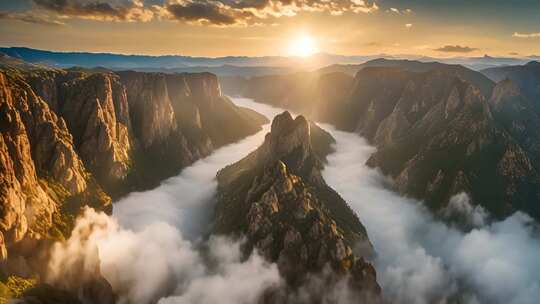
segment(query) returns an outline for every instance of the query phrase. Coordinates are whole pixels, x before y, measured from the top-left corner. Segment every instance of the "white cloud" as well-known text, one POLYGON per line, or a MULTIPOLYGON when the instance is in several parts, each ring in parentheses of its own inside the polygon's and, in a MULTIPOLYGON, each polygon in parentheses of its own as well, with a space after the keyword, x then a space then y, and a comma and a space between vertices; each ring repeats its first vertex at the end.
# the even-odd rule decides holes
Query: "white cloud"
POLYGON ((339 192, 357 214, 365 226, 377 253, 375 264, 378 280, 382 286, 384 295, 397 304, 408 304, 447 303, 451 300, 469 304, 477 303, 502 304, 535 304, 540 296, 540 238, 534 230, 534 220, 521 213, 517 213, 507 219, 464 232, 449 226, 433 218, 420 202, 404 198, 385 187, 387 181, 378 171, 366 167, 365 162, 374 149, 357 135, 338 131, 329 126, 323 125, 337 140, 336 153, 330 155, 323 175, 329 185, 339 192))
POLYGON ((397 8, 392 7, 385 11, 389 13, 400 14, 411 14, 414 12, 409 8, 401 10, 397 8))
POLYGON ((538 33, 524 33, 514 32, 512 36, 512 37, 521 38, 540 38, 540 32, 538 33))
POLYGON ((458 220, 463 221, 464 223, 473 227, 481 227, 485 225, 489 215, 487 211, 480 205, 472 206, 469 196, 463 192, 455 195, 450 198, 448 206, 442 210, 442 214, 447 218, 454 218, 454 217, 458 220))

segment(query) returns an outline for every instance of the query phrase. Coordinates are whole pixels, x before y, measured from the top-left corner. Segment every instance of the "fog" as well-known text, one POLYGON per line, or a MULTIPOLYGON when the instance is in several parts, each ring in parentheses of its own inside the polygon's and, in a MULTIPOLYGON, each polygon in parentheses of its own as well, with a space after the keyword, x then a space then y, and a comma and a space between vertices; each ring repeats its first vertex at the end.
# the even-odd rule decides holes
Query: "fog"
MULTIPOLYGON (((208 241, 204 238, 209 229, 217 186, 215 176, 218 170, 242 158, 261 144, 270 127, 268 123, 261 131, 238 142, 217 150, 209 156, 184 169, 179 175, 166 180, 158 187, 149 191, 131 193, 115 203, 112 217, 89 210, 78 220, 73 234, 66 244, 55 246, 49 268, 49 282, 61 282, 74 275, 65 271, 83 263, 85 272, 93 273, 97 259, 95 249, 98 248, 101 274, 108 280, 119 297, 119 303, 206 303, 253 303, 269 286, 279 286, 281 281, 276 265, 267 263, 255 253, 245 261, 240 258, 240 241, 212 237, 208 241)), ((234 98, 237 105, 249 104, 251 108, 271 119, 282 110, 240 98, 234 98)))
MULTIPOLYGON (((133 193, 115 203, 112 217, 89 210, 77 221, 75 232, 65 245, 55 247, 50 265, 50 282, 65 275, 66 266, 78 263, 72 257, 81 256, 86 257, 85 268, 92 270, 96 261, 94 248, 98 247, 100 272, 111 284, 120 297, 119 303, 151 303, 170 304, 193 303, 252 303, 269 287, 281 286, 282 282, 275 264, 268 263, 255 253, 245 261, 241 259, 239 247, 241 241, 213 237, 207 239, 217 186, 214 176, 219 169, 240 159, 260 145, 269 129, 267 124, 262 131, 239 142, 216 150, 212 155, 195 163, 153 190, 133 193)), ((463 232, 433 218, 419 202, 401 197, 385 187, 391 182, 377 171, 366 167, 365 162, 374 149, 356 134, 338 131, 329 125, 321 125, 336 138, 335 153, 330 154, 323 175, 329 185, 339 192, 357 214, 366 228, 377 253, 373 261, 384 296, 390 301, 397 303, 494 303, 533 304, 540 298, 540 240, 533 230, 533 220, 525 214, 517 213, 503 221, 491 223, 485 210, 473 207, 465 193, 452 197, 452 202, 445 212, 449 216, 462 215, 474 229, 463 232)), ((235 104, 251 108, 271 118, 282 110, 240 98, 234 98, 235 104)), ((289 299, 307 298, 322 285, 315 280, 289 299)), ((332 299, 340 299, 339 303, 350 302, 344 287, 342 292, 335 290, 329 292, 332 299)))
POLYGON ((374 150, 364 139, 354 134, 338 131, 327 125, 321 125, 336 138, 336 152, 330 155, 323 175, 329 185, 339 192, 357 214, 366 228, 377 253, 374 263, 384 296, 396 303, 516 303, 537 303, 540 298, 540 239, 534 229, 533 220, 528 216, 519 212, 502 221, 486 224, 487 213, 482 209, 472 207, 465 193, 452 197, 451 212, 461 212, 476 228, 466 233, 451 227, 433 218, 420 202, 404 198, 387 189, 389 181, 378 172, 365 166, 365 162, 374 150))

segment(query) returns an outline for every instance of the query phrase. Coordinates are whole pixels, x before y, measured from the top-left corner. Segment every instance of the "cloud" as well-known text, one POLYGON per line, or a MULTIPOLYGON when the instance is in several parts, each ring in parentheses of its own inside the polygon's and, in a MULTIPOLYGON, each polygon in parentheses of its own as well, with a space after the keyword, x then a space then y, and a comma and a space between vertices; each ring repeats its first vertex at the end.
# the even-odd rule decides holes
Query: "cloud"
POLYGON ((524 33, 514 32, 512 36, 512 37, 521 38, 540 38, 540 32, 536 33, 524 33))
POLYGON ((489 215, 487 211, 481 206, 477 205, 473 206, 469 197, 466 193, 462 192, 455 195, 450 198, 447 208, 446 206, 442 211, 442 215, 449 219, 455 219, 464 224, 474 227, 481 227, 485 225, 488 219, 489 215))
POLYGON ((38 9, 54 13, 65 18, 79 18, 106 21, 149 21, 154 19, 165 20, 174 20, 187 23, 196 24, 223 26, 240 25, 244 26, 251 25, 258 25, 264 23, 273 24, 277 18, 294 16, 301 12, 323 12, 333 15, 341 15, 345 13, 368 13, 378 10, 378 5, 370 0, 340 0, 336 1, 316 0, 214 0, 210 1, 196 0, 32 0, 38 9))
POLYGON ((111 0, 107 1, 93 0, 32 0, 36 7, 47 11, 52 12, 64 17, 76 17, 86 19, 113 21, 150 21, 154 16, 154 9, 151 7, 146 7, 142 1, 138 0, 111 0))
POLYGON ((209 3, 204 3, 188 3, 183 5, 179 4, 175 4, 167 6, 167 10, 171 13, 174 18, 178 20, 194 22, 192 21, 217 25, 230 25, 236 23, 240 16, 235 16, 236 11, 223 9, 216 5, 209 3))
MULTIPOLYGON (((222 167, 238 160, 260 145, 269 129, 267 124, 262 131, 237 143, 217 150, 210 156, 183 170, 181 174, 166 181, 154 190, 133 193, 115 203, 113 217, 87 209, 82 217, 77 218, 76 226, 67 242, 55 244, 48 269, 47 282, 69 289, 76 287, 86 277, 100 272, 111 285, 118 296, 117 303, 200 304, 220 303, 227 304, 245 303, 250 304, 261 303, 261 297, 270 294, 284 300, 275 302, 302 304, 314 303, 329 304, 334 303, 349 304, 358 303, 358 299, 368 297, 351 289, 347 277, 330 286, 335 274, 328 268, 317 274, 310 275, 305 282, 294 291, 287 287, 280 275, 276 264, 266 262, 256 251, 247 257, 241 251, 243 239, 237 240, 213 236, 206 238, 213 209, 212 200, 216 192, 215 173, 222 167)), ((271 118, 282 110, 255 103, 245 99, 235 98, 234 102, 240 106, 247 106, 271 118)))
POLYGON ((375 148, 367 144, 365 140, 356 134, 338 131, 330 126, 322 125, 336 138, 336 152, 328 156, 328 163, 323 172, 323 177, 348 203, 366 227, 377 254, 374 261, 378 280, 383 289, 383 295, 396 304, 458 303, 523 304, 535 304, 540 296, 540 238, 534 221, 528 216, 519 212, 503 220, 490 223, 484 220, 484 225, 463 232, 438 220, 418 201, 402 197, 387 188, 388 180, 376 170, 367 167, 365 163, 375 148))
MULTIPOLYGON (((237 143, 220 149, 208 157, 197 162, 152 191, 133 193, 116 203, 113 218, 88 210, 77 222, 76 228, 67 243, 55 246, 50 264, 49 279, 52 283, 56 277, 64 283, 80 278, 81 272, 66 273, 70 265, 82 265, 74 257, 88 257, 82 264, 91 273, 97 262, 95 249, 99 248, 99 264, 102 273, 120 296, 118 303, 148 303, 171 304, 198 303, 254 303, 267 288, 280 288, 282 283, 275 265, 264 262, 256 253, 244 259, 240 255, 240 241, 223 238, 205 239, 216 186, 214 176, 218 169, 241 158, 260 144, 268 130, 267 125, 264 130, 237 143)), ((378 281, 383 286, 383 295, 396 304, 458 303, 473 304, 483 303, 498 304, 535 304, 540 296, 540 242, 536 223, 528 216, 519 212, 503 220, 489 223, 486 219, 475 228, 465 231, 459 230, 434 218, 421 202, 402 197, 387 188, 388 180, 375 170, 364 164, 375 148, 356 134, 339 131, 330 126, 323 125, 336 139, 336 152, 328 156, 328 163, 322 173, 326 182, 342 195, 366 227, 377 254, 374 260, 378 281)), ((294 294, 289 294, 289 303, 311 303, 318 299, 323 303, 349 303, 350 295, 343 284, 321 297, 320 292, 326 288, 324 274, 312 278, 294 294)), ((242 99, 233 99, 236 104, 255 109, 271 118, 281 110, 242 99)), ((454 199, 460 202, 457 209, 466 213, 474 209, 466 195, 459 195, 454 199)))
POLYGON ((467 53, 472 52, 478 50, 478 48, 474 48, 466 46, 454 45, 445 45, 445 46, 435 49, 435 51, 443 52, 456 53, 467 53))
POLYGON ((0 19, 14 20, 23 22, 28 23, 44 25, 55 26, 63 25, 66 24, 56 19, 46 15, 32 12, 4 12, 0 11, 0 19))
MULTIPOLYGON (((240 159, 260 145, 269 129, 267 124, 263 130, 235 144, 217 150, 209 157, 199 160, 176 176, 165 181, 158 187, 149 191, 132 193, 115 203, 112 217, 89 209, 77 220, 75 228, 67 242, 56 244, 51 254, 47 282, 67 288, 76 286, 87 275, 93 275, 99 271, 111 284, 114 290, 119 296, 118 303, 162 303, 256 303, 259 296, 269 288, 279 288, 282 282, 277 266, 267 262, 255 252, 250 257, 244 257, 240 250, 242 240, 234 240, 222 237, 213 237, 206 239, 214 205, 213 200, 217 187, 215 176, 219 169, 240 159)), ((269 106, 259 105, 257 111, 271 117, 281 111, 269 106)), ((236 102, 243 105, 241 99, 236 102)))
POLYGON ((411 14, 414 12, 409 8, 401 10, 397 8, 391 7, 385 12, 397 14, 399 15, 402 14, 411 14))
POLYGON ((87 209, 83 216, 78 219, 72 235, 64 244, 57 243, 52 251, 47 280, 51 284, 69 289, 74 288, 79 283, 99 272, 104 276, 119 296, 118 303, 182 303, 254 303, 268 288, 280 286, 282 282, 276 265, 267 262, 255 252, 245 260, 240 250, 241 242, 221 237, 212 237, 206 242, 198 244, 185 239, 179 229, 164 222, 154 222, 137 231, 120 226, 116 220, 103 213, 97 213, 92 209, 87 209))
POLYGON ((377 10, 378 6, 374 3, 369 3, 363 0, 346 0, 336 1, 314 0, 241 0, 235 1, 229 0, 201 1, 191 0, 178 3, 169 4, 166 8, 172 18, 181 21, 186 21, 192 23, 223 26, 226 25, 250 25, 259 24, 283 17, 290 17, 304 11, 309 12, 324 12, 334 15, 341 15, 346 12, 357 13, 368 13, 377 10))

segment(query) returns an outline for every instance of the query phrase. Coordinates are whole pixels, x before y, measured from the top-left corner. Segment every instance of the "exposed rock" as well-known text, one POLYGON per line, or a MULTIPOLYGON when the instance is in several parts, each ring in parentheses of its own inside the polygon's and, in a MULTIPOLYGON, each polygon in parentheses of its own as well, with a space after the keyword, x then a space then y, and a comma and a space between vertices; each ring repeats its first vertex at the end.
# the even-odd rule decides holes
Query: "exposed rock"
POLYGON ((61 85, 61 96, 58 113, 65 119, 69 129, 75 140, 75 146, 88 169, 104 184, 115 183, 123 180, 128 173, 130 165, 130 155, 132 147, 130 141, 130 123, 127 100, 126 90, 112 74, 93 74, 91 75, 83 75, 61 85))
MULTIPOLYGON (((310 274, 321 273, 328 265, 336 277, 328 285, 329 291, 338 280, 350 277, 349 283, 359 295, 359 300, 369 297, 379 298, 380 288, 376 281, 375 269, 364 259, 373 253, 366 231, 356 216, 341 197, 325 183, 320 173, 322 162, 312 147, 313 135, 312 128, 317 128, 300 115, 294 120, 287 111, 274 118, 270 133, 268 133, 262 146, 240 161, 221 170, 218 174, 218 200, 214 223, 214 233, 247 237, 246 251, 256 249, 270 261, 277 262, 280 271, 292 289, 300 286, 308 280, 310 274), (355 250, 359 244, 365 245, 363 251, 355 250)), ((333 143, 327 139, 326 145, 333 143)))
MULTIPOLYGON (((386 174, 395 178, 397 190, 404 194, 425 200, 430 207, 437 210, 445 207, 454 194, 465 192, 471 197, 472 203, 483 207, 496 218, 506 217, 519 209, 540 219, 540 188, 539 182, 540 138, 536 135, 540 122, 536 104, 531 101, 530 96, 540 96, 535 91, 539 73, 533 71, 537 65, 498 69, 513 80, 514 85, 507 81, 499 84, 494 88, 494 83, 479 73, 457 65, 386 60, 380 59, 356 66, 357 72, 353 83, 349 85, 345 77, 338 83, 331 81, 340 78, 335 76, 325 78, 322 70, 311 75, 297 76, 293 75, 258 77, 243 80, 243 86, 237 85, 245 95, 263 103, 273 96, 269 88, 275 83, 286 81, 292 82, 289 94, 277 86, 278 101, 295 101, 293 105, 283 102, 278 104, 309 114, 320 112, 332 113, 318 118, 331 123, 338 128, 359 133, 377 146, 377 150, 368 161, 369 166, 379 167, 386 174), (319 85, 328 94, 316 93, 326 98, 315 100, 307 91, 316 92, 312 87, 302 85, 306 81, 312 83, 315 74, 319 85), (340 87, 341 94, 331 89, 340 87), (256 89, 267 86, 268 91, 256 89), (323 86, 324 78, 329 81, 323 86)), ((339 69, 332 69, 336 75, 339 69)))
POLYGON ((16 75, 2 72, 0 76, 0 115, 1 119, 0 156, 2 160, 0 167, 0 192, 2 196, 2 220, 0 225, 3 239, 2 257, 10 259, 9 248, 26 237, 37 240, 49 237, 57 225, 56 215, 62 212, 76 212, 82 205, 89 204, 101 210, 110 210, 110 199, 100 190, 84 167, 73 147, 73 140, 63 120, 50 110, 47 104, 33 92, 23 79, 16 75))
MULTIPOLYGON (((112 212, 111 199, 107 193, 117 196, 133 189, 139 190, 155 185, 165 178, 176 174, 184 167, 210 153, 213 149, 240 139, 257 131, 268 121, 259 114, 237 107, 221 94, 217 78, 209 73, 172 75, 124 72, 119 75, 106 71, 93 71, 80 69, 62 70, 23 65, 16 63, 8 65, 0 65, 0 234, 0 276, 15 275, 25 278, 47 274, 43 266, 49 258, 50 246, 55 241, 61 241, 72 233, 74 218, 85 205, 106 212, 112 212), (226 125, 228 132, 221 132, 226 125)), ((76 298, 84 303, 115 303, 109 283, 97 272, 64 265, 71 278, 56 282, 51 286, 41 284, 21 299, 29 303, 49 303, 49 296, 69 302, 76 298)))
POLYGON ((162 179, 174 175, 182 168, 207 155, 214 149, 233 142, 258 131, 267 120, 261 115, 245 109, 237 107, 221 93, 216 76, 208 73, 192 74, 179 74, 141 73, 128 71, 118 73, 122 83, 126 86, 136 148, 134 156, 134 170, 130 177, 130 183, 136 185, 139 189, 154 186, 162 179))

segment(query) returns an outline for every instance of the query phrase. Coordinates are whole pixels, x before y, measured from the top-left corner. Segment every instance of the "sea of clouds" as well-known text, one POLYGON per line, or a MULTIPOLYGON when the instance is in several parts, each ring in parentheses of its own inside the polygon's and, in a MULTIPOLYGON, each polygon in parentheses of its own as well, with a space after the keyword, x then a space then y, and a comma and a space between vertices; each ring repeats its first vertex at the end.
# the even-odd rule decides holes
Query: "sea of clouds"
MULTIPOLYGON (((89 270, 96 263, 95 248, 99 251, 99 269, 119 296, 119 303, 151 303, 170 304, 193 303, 255 303, 267 288, 277 288, 283 283, 275 264, 267 263, 256 252, 247 259, 242 258, 240 247, 241 241, 218 237, 205 238, 209 230, 217 186, 215 176, 218 170, 240 159, 260 145, 269 129, 267 124, 262 131, 236 143, 217 150, 210 156, 200 160, 152 190, 132 193, 115 203, 113 217, 89 210, 78 221, 72 237, 62 246, 55 246, 50 265, 50 281, 61 278, 70 264, 79 262, 72 257, 88 256, 86 263, 89 270)), ((342 195, 366 227, 377 254, 373 261, 385 298, 394 303, 420 304, 429 303, 487 303, 534 304, 540 299, 540 240, 533 219, 522 213, 517 213, 502 221, 490 222, 488 214, 481 208, 473 207, 466 194, 456 195, 445 212, 450 215, 461 214, 474 229, 464 232, 435 219, 419 202, 402 197, 388 189, 389 180, 377 171, 366 166, 365 162, 374 149, 362 138, 355 134, 339 131, 328 125, 321 125, 336 138, 335 152, 329 156, 323 175, 329 185, 342 195)), ((235 97, 235 103, 255 110, 271 118, 283 110, 235 97)), ((289 299, 309 299, 309 294, 322 287, 310 281, 315 288, 308 286, 289 299)), ((332 296, 327 301, 352 302, 344 288, 339 292, 329 292, 332 296)))
POLYGON ((465 232, 435 219, 420 202, 400 196, 387 187, 389 181, 376 170, 367 167, 365 163, 374 149, 362 138, 355 134, 339 131, 329 125, 321 125, 336 138, 336 152, 330 155, 323 176, 329 185, 339 192, 357 214, 365 226, 377 253, 374 263, 385 297, 395 303, 472 303, 529 304, 538 303, 540 295, 540 239, 535 223, 528 215, 518 212, 502 221, 489 222, 487 212, 480 207, 472 207, 466 194, 460 194, 452 198, 449 208, 444 212, 461 213, 475 228, 465 232))

